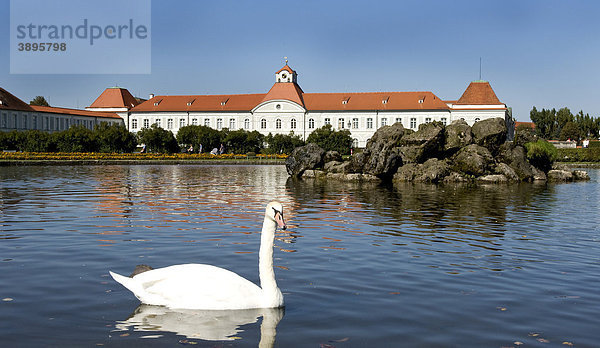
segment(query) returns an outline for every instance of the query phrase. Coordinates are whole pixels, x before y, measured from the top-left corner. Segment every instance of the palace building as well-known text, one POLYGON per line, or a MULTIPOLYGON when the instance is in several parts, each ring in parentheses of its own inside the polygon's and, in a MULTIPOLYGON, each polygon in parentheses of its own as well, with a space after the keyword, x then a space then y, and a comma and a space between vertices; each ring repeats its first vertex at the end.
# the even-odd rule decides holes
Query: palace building
MULTIPOLYGON (((47 130, 60 130, 78 120, 86 125, 94 124, 104 119, 113 120, 120 117, 130 131, 135 132, 155 124, 176 134, 180 128, 189 125, 202 125, 217 129, 257 131, 263 134, 295 134, 306 140, 311 131, 329 124, 336 130, 349 129, 356 147, 365 147, 368 140, 379 127, 399 122, 406 128, 417 130, 420 124, 436 121, 446 124, 461 119, 471 125, 479 120, 500 117, 506 121, 509 134, 513 134, 514 122, 509 108, 499 100, 489 83, 485 81, 472 81, 458 100, 443 100, 430 91, 412 92, 305 93, 298 83, 297 73, 286 62, 285 66, 275 72, 275 81, 268 93, 213 95, 150 95, 149 100, 141 100, 132 96, 127 89, 115 87, 106 89, 86 110, 75 110, 68 121, 51 121, 60 117, 47 114, 53 112, 67 114, 66 109, 54 108, 50 111, 24 105, 23 109, 8 112, 18 116, 20 112, 31 118, 39 113, 42 120, 38 127, 47 130)), ((15 120, 7 122, 2 114, 2 127, 17 124, 15 120)))
POLYGON ((2 88, 0 88, 0 131, 23 130, 38 130, 50 132, 65 130, 75 125, 80 125, 90 129, 103 122, 114 124, 124 124, 122 117, 113 112, 80 110, 76 109, 52 107, 38 106, 29 105, 2 88))
POLYGON ((179 128, 188 125, 203 125, 218 129, 227 128, 231 130, 243 129, 249 131, 256 130, 263 134, 298 134, 305 140, 312 131, 329 123, 336 130, 349 129, 356 147, 364 147, 367 141, 379 127, 399 122, 405 127, 416 130, 420 124, 437 121, 448 124, 457 119, 463 119, 471 125, 478 120, 497 117, 505 119, 510 130, 513 122, 508 107, 499 100, 489 83, 484 81, 473 81, 458 100, 443 100, 431 92, 320 93, 305 93, 299 85, 296 72, 287 64, 276 72, 274 85, 267 93, 216 95, 175 95, 153 96, 122 114, 129 130, 136 131, 154 124, 176 133, 179 128))

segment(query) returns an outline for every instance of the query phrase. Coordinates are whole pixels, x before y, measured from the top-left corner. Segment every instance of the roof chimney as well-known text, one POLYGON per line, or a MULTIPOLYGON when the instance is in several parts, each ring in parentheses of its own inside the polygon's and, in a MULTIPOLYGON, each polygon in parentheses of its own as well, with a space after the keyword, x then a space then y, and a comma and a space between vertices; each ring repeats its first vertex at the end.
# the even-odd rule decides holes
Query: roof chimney
POLYGON ((156 96, 152 93, 150 94, 149 95, 149 99, 155 98, 153 97, 156 96))

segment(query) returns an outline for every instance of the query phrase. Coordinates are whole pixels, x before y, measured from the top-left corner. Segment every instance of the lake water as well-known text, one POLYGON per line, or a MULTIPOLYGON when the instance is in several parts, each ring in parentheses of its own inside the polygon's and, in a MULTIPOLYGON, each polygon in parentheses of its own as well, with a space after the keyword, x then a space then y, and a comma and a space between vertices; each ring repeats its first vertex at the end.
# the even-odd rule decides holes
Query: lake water
POLYGON ((290 180, 282 166, 189 166, 33 166, 0 168, 0 345, 4 347, 155 347, 189 345, 204 347, 487 347, 518 346, 561 347, 600 347, 600 170, 590 168, 590 182, 549 185, 520 184, 478 187, 411 185, 393 188, 374 185, 290 180), (181 263, 206 263, 228 268, 254 282, 258 282, 257 259, 264 206, 273 199, 283 203, 289 229, 277 232, 274 255, 276 278, 286 300, 285 310, 261 310, 218 312, 171 311, 162 307, 142 306, 132 294, 109 277, 109 269, 128 276, 136 264, 146 263, 156 268, 181 263))

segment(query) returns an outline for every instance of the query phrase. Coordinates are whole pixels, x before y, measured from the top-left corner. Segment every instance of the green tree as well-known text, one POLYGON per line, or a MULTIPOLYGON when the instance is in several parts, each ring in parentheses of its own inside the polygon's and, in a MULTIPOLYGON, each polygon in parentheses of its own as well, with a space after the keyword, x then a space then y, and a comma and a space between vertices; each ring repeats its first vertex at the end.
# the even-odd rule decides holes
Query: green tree
POLYGON ((577 123, 570 121, 572 122, 567 122, 562 128, 560 134, 558 138, 563 141, 566 140, 570 139, 572 140, 579 141, 581 136, 581 131, 577 123))
POLYGON ((552 168, 552 163, 557 159, 558 153, 557 149, 551 144, 547 140, 540 139, 535 142, 530 142, 525 144, 527 152, 527 157, 531 164, 540 169, 547 171, 552 168))
POLYGON ((21 150, 27 152, 55 152, 57 149, 57 145, 55 141, 53 136, 49 133, 37 130, 29 130, 25 132, 25 141, 21 150))
POLYGON ((307 143, 315 143, 325 150, 328 151, 338 151, 341 155, 349 154, 353 142, 350 131, 346 129, 339 131, 333 130, 331 125, 326 125, 317 129, 310 134, 307 140, 307 143))
POLYGON ((291 132, 289 135, 279 134, 272 135, 271 133, 264 139, 268 146, 269 147, 263 151, 269 154, 280 154, 282 153, 289 154, 297 147, 303 146, 304 142, 299 135, 293 135, 291 132))
POLYGON ((149 152, 168 153, 172 153, 179 152, 179 145, 172 132, 159 127, 155 123, 149 128, 142 128, 137 134, 140 143, 146 145, 149 152))
POLYGON ((237 130, 233 131, 228 131, 223 140, 223 142, 227 148, 229 152, 234 153, 240 154, 244 154, 250 152, 259 152, 262 147, 264 136, 257 131, 249 132, 242 130, 237 130))
POLYGON ((222 141, 222 133, 207 126, 189 125, 180 128, 177 134, 177 140, 180 144, 184 144, 186 147, 192 145, 197 152, 202 144, 203 152, 209 152, 213 148, 218 148, 222 141))
POLYGON ((112 152, 117 153, 124 152, 131 153, 136 147, 137 143, 137 139, 135 135, 127 130, 123 125, 117 124, 109 124, 106 122, 102 122, 94 128, 94 133, 98 143, 99 151, 102 152, 112 152))
POLYGON ((555 131, 556 125, 556 109, 549 110, 543 109, 540 111, 537 110, 535 106, 530 112, 530 119, 534 122, 537 135, 545 139, 550 139, 553 135, 555 131))
POLYGON ((40 106, 50 106, 49 104, 43 96, 37 96, 32 100, 31 100, 29 104, 31 105, 40 106))
POLYGON ((570 122, 572 123, 574 121, 574 117, 570 110, 568 108, 564 107, 564 108, 559 109, 556 114, 554 134, 553 133, 553 138, 555 139, 559 138, 562 131, 562 129, 566 124, 570 122))
POLYGON ((67 130, 51 134, 57 146, 57 150, 61 152, 98 152, 98 144, 95 135, 93 131, 83 126, 73 126, 67 130))

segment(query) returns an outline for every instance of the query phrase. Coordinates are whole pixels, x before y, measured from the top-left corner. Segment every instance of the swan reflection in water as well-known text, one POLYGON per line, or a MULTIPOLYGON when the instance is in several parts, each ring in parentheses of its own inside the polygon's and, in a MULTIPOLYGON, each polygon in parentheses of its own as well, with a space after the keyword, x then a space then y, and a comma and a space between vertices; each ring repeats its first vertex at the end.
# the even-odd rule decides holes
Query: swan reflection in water
POLYGON ((225 341, 238 339, 237 334, 243 331, 240 326, 257 322, 259 317, 262 317, 260 342, 258 347, 272 347, 275 341, 276 327, 284 315, 284 308, 264 308, 237 310, 204 310, 170 309, 166 307, 140 304, 127 320, 117 322, 116 328, 120 330, 148 331, 153 332, 161 331, 170 332, 193 339, 199 339, 211 341, 225 341))

